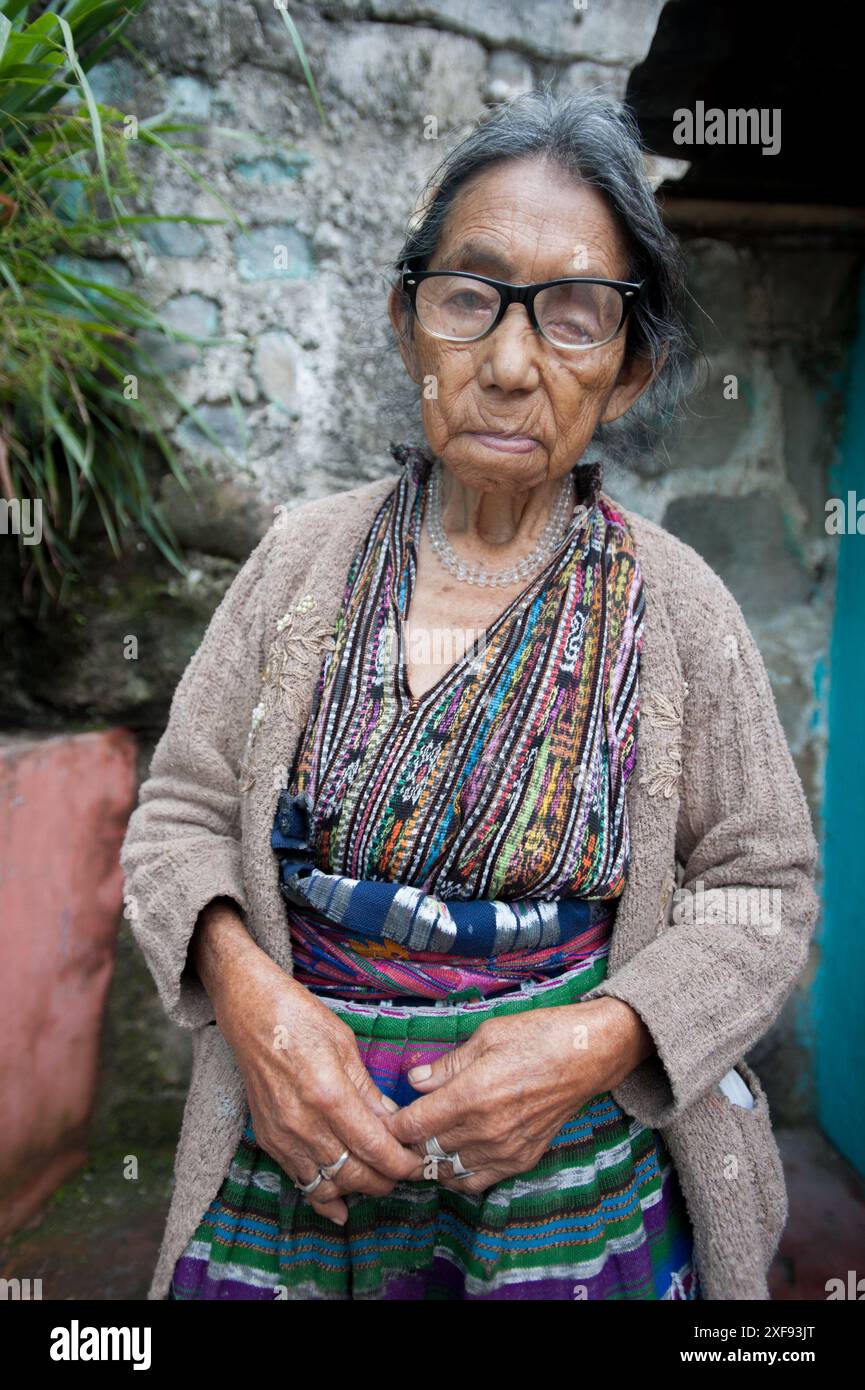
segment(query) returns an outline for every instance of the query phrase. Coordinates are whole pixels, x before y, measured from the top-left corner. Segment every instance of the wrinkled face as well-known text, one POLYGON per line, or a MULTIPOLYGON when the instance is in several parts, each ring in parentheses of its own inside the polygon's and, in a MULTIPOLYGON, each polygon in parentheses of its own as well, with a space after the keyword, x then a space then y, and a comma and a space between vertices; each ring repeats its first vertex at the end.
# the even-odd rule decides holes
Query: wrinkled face
MULTIPOLYGON (((456 343, 434 338, 414 320, 401 355, 413 379, 421 385, 423 422, 430 447, 459 480, 476 489, 524 489, 565 474, 580 459, 598 424, 622 416, 651 379, 651 363, 639 358, 624 364, 626 326, 610 343, 581 352, 557 348, 533 329, 525 306, 512 303, 496 329, 478 342, 456 343), (494 435, 517 434, 526 438, 507 446, 494 435)), ((535 158, 504 162, 475 176, 457 195, 428 268, 472 271, 518 285, 572 275, 628 279, 626 246, 604 199, 593 187, 577 184, 561 170, 535 158)), ((400 323, 398 297, 392 293, 389 310, 396 328, 400 323)))

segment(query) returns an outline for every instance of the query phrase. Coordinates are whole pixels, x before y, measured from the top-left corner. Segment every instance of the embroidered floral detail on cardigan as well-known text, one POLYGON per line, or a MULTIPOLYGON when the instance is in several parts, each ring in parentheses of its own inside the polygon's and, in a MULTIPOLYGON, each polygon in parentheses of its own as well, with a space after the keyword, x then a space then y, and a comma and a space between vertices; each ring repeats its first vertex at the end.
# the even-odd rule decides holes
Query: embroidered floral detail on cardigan
POLYGON ((653 770, 640 778, 640 785, 647 785, 648 795, 653 796, 662 793, 665 798, 669 799, 675 789, 676 783, 681 773, 681 757, 669 748, 665 754, 659 758, 653 770))
MULTIPOLYGON (((660 794, 669 799, 675 789, 682 770, 681 756, 676 742, 668 744, 652 770, 640 778, 640 784, 646 786, 649 796, 660 794)), ((689 692, 688 683, 684 681, 681 696, 669 696, 661 692, 654 694, 646 707, 646 716, 656 728, 669 730, 681 730, 684 720, 684 702, 689 692)), ((656 924, 656 934, 661 933, 668 924, 668 912, 672 896, 677 884, 676 867, 670 867, 664 875, 659 896, 656 924)))
POLYGON ((680 727, 683 723, 684 717, 684 700, 687 696, 689 688, 686 681, 683 687, 683 693, 681 697, 670 697, 660 691, 651 696, 651 706, 648 710, 648 716, 657 727, 674 728, 680 727))
POLYGON ((308 685, 322 656, 333 648, 333 629, 313 614, 317 599, 311 594, 306 594, 279 618, 264 670, 261 674, 262 686, 261 698, 253 710, 241 767, 241 790, 248 791, 256 781, 251 772, 251 760, 257 734, 264 719, 276 714, 298 724, 302 718, 302 702, 306 697, 308 685))
MULTIPOLYGON (((654 768, 640 778, 640 785, 645 785, 650 796, 661 793, 667 800, 671 797, 682 770, 681 757, 676 744, 672 742, 659 758, 654 768)), ((682 696, 668 696, 661 692, 655 693, 646 711, 647 716, 654 726, 662 729, 681 730, 684 719, 684 701, 689 691, 688 682, 683 682, 682 696)))

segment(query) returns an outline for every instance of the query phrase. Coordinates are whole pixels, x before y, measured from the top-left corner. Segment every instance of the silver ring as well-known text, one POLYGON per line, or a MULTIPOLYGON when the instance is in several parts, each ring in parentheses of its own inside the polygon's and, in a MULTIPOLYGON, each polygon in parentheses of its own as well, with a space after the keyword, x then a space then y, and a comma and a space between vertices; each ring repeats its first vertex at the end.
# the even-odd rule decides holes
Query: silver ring
POLYGON ((427 1155, 440 1161, 445 1161, 451 1164, 453 1178, 458 1179, 466 1178, 474 1175, 474 1170, 469 1170, 463 1165, 457 1151, 450 1154, 446 1153, 435 1136, 425 1141, 424 1149, 427 1155))
POLYGON ((321 1169, 309 1183, 303 1184, 294 1180, 294 1186, 305 1195, 310 1195, 319 1186, 323 1179, 321 1169))
POLYGON ((445 1152, 436 1137, 434 1136, 425 1141, 424 1147, 427 1156, 443 1161, 451 1161, 453 1156, 445 1152))
POLYGON ((474 1175, 474 1170, 469 1170, 464 1167, 457 1152, 454 1152, 450 1157, 450 1161, 452 1165, 452 1177, 455 1179, 463 1179, 474 1175))
POLYGON ((319 1170, 321 1177, 327 1180, 332 1180, 339 1172, 350 1156, 348 1149, 345 1149, 339 1157, 331 1164, 321 1166, 319 1170))

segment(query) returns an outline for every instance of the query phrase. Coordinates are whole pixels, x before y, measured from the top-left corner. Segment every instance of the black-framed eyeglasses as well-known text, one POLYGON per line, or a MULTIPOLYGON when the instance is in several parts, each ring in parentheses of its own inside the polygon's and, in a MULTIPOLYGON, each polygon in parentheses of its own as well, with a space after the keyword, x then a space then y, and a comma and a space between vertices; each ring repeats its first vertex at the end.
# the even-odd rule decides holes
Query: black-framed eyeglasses
POLYGON ((456 342, 474 342, 488 335, 498 326, 512 302, 523 304, 536 331, 558 348, 580 351, 595 348, 610 342, 620 331, 630 310, 637 302, 645 281, 635 283, 592 277, 567 277, 533 284, 515 285, 466 271, 430 270, 414 271, 406 261, 402 270, 402 288, 409 298, 414 315, 425 331, 438 338, 456 342))

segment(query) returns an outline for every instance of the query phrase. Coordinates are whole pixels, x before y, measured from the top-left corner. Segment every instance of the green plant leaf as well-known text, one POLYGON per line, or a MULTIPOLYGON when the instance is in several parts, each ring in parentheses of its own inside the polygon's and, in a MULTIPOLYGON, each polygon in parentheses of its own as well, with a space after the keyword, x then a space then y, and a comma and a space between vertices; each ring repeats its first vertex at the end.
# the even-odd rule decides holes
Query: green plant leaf
POLYGON ((23 292, 12 271, 4 260, 0 259, 0 275, 5 280, 16 299, 22 304, 25 302, 23 292))
POLYGON ((283 2, 276 4, 276 9, 281 16, 288 30, 302 67, 306 81, 314 100, 322 124, 327 125, 327 118, 320 99, 311 69, 301 37, 292 18, 289 14, 283 2))
POLYGON ((99 109, 85 72, 78 59, 71 30, 68 23, 62 16, 58 15, 57 19, 64 37, 69 63, 78 80, 84 94, 90 116, 97 159, 102 176, 104 189, 109 204, 114 210, 114 195, 108 172, 101 119, 99 109))
POLYGON ((227 201, 211 183, 203 177, 177 153, 176 149, 153 129, 149 129, 139 124, 139 136, 142 142, 154 145, 162 150, 176 163, 178 167, 200 187, 212 195, 230 214, 233 221, 239 225, 244 225, 241 218, 236 214, 227 201))
POLYGON ((4 0, 0 7, 0 12, 11 21, 28 8, 30 0, 4 0))
POLYGON ((0 59, 1 61, 10 35, 12 31, 12 27, 10 19, 0 12, 0 59))
MULTIPOLYGON (((205 127, 161 113, 139 122, 138 141, 126 141, 121 108, 97 100, 86 73, 114 49, 132 55, 146 71, 159 72, 150 59, 138 57, 124 30, 146 0, 57 0, 38 7, 23 0, 0 0, 0 187, 6 220, 0 243, 0 410, 8 422, 10 473, 19 495, 46 498, 48 514, 38 555, 20 553, 26 593, 38 586, 38 612, 47 614, 49 602, 63 604, 76 592, 81 521, 93 512, 116 554, 125 527, 135 527, 180 574, 187 573, 177 541, 155 494, 149 460, 151 452, 190 496, 192 475, 203 463, 195 454, 180 456, 169 436, 167 420, 192 423, 225 455, 225 446, 192 403, 184 399, 139 335, 144 329, 167 342, 229 342, 223 334, 203 337, 172 328, 131 286, 103 283, 97 264, 87 270, 89 257, 120 257, 134 274, 142 249, 137 233, 147 224, 167 222, 222 226, 227 217, 177 213, 162 216, 139 204, 144 177, 136 155, 158 150, 212 199, 236 227, 247 223, 196 167, 202 150, 191 138, 205 127), (146 385, 130 400, 124 387, 132 374, 146 385)), ((286 13, 282 14, 322 119, 324 115, 296 27, 286 13)), ((223 127, 207 127, 208 135, 257 148, 274 143, 223 127)), ((234 392, 232 405, 243 419, 242 405, 234 392)))

